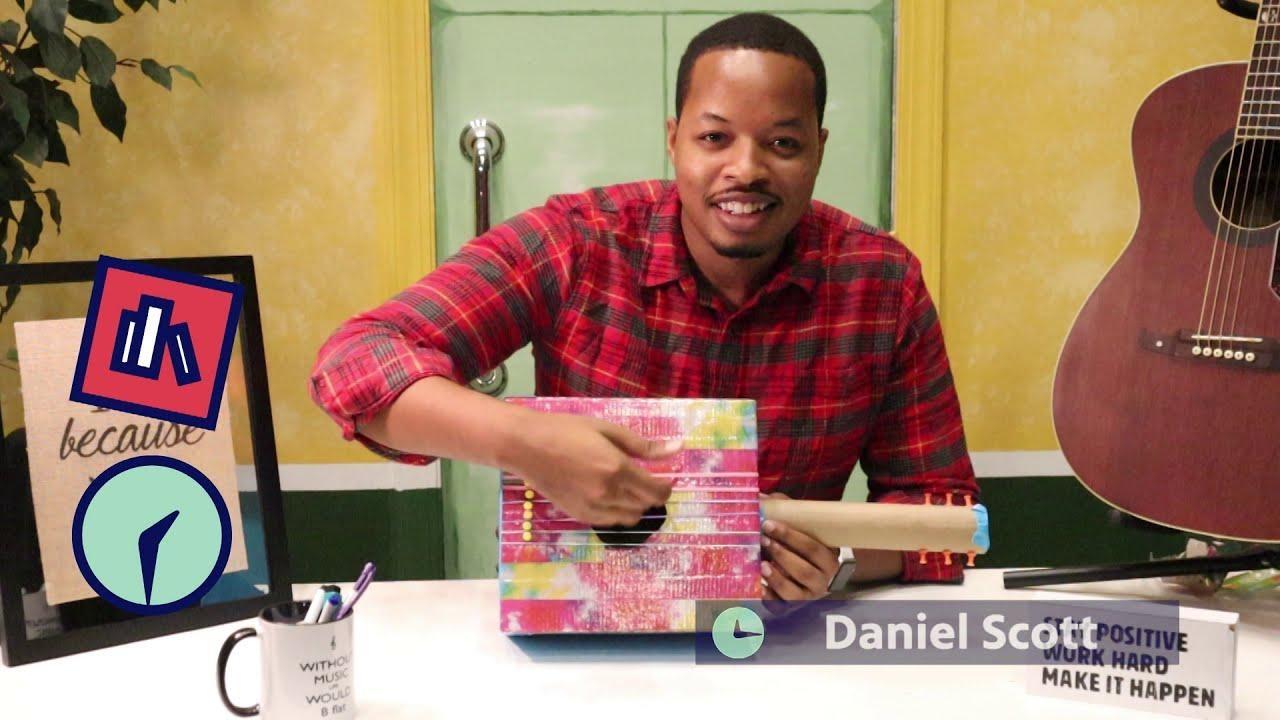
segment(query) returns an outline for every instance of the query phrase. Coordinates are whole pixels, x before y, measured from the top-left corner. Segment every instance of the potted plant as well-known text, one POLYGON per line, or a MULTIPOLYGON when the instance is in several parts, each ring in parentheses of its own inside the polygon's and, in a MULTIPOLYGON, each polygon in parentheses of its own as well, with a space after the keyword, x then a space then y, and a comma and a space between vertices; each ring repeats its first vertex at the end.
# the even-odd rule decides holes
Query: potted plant
MULTIPOLYGON (((66 84, 84 82, 89 84, 90 104, 100 124, 123 142, 126 125, 126 107, 113 79, 118 68, 135 69, 169 90, 174 72, 200 85, 196 75, 180 65, 167 65, 151 58, 120 58, 102 39, 75 29, 71 23, 110 24, 125 16, 114 0, 14 0, 24 14, 22 21, 10 19, 0 22, 0 201, 0 263, 15 264, 35 250, 45 226, 45 207, 58 233, 61 228, 61 204, 54 188, 38 188, 28 166, 41 167, 46 161, 70 165, 61 134, 64 126, 80 132, 79 111, 71 95, 65 91, 66 84), (13 243, 7 246, 12 230, 13 243)), ((158 12, 161 0, 118 0, 124 7, 135 13, 148 5, 158 12)), ((11 284, 0 302, 0 320, 9 311, 21 288, 11 284)))

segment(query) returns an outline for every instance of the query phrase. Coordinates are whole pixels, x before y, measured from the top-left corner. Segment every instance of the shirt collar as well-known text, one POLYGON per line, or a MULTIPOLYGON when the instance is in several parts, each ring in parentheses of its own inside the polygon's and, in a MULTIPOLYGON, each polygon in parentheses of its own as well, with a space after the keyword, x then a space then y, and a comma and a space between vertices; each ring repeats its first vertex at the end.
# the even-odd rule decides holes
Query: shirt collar
MULTIPOLYGON (((681 223, 681 205, 676 183, 667 180, 665 191, 659 198, 648 225, 649 244, 644 262, 643 287, 655 287, 691 275, 691 257, 684 239, 681 223)), ((774 291, 787 284, 793 284, 810 294, 823 273, 823 240, 820 226, 811 205, 800 218, 790 235, 793 242, 788 259, 784 259, 784 265, 761 289, 762 293, 774 291)))

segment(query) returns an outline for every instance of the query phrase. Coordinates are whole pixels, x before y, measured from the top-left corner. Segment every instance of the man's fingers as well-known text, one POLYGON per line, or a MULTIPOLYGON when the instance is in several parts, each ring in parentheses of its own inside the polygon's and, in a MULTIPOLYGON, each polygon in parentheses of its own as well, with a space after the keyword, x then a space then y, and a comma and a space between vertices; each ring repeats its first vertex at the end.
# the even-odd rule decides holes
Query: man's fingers
POLYGON ((769 587, 776 595, 780 599, 788 601, 802 601, 808 598, 806 590, 797 583, 775 564, 767 560, 761 562, 761 572, 769 587))
POLYGON ((646 507, 661 506, 669 499, 672 487, 670 481, 655 476, 646 470, 633 463, 621 480, 623 488, 646 507))
POLYGON ((618 447, 632 457, 647 459, 657 459, 671 455, 679 451, 683 445, 682 441, 678 439, 668 441, 652 440, 645 438, 622 426, 600 420, 596 428, 618 447))
POLYGON ((774 570, 780 569, 795 583, 801 586, 808 597, 819 597, 825 594, 831 575, 825 574, 823 570, 795 552, 778 542, 765 537, 763 541, 769 557, 773 562, 774 570))
POLYGON ((812 537, 785 524, 772 520, 766 520, 762 527, 765 536, 782 545, 814 566, 828 578, 836 572, 838 558, 832 550, 812 537))

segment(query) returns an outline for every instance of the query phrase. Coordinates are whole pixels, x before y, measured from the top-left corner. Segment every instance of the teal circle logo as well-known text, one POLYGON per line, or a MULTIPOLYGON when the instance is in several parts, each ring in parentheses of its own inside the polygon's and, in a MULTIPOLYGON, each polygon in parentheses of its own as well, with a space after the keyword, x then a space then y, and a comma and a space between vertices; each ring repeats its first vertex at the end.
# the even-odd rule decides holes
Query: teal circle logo
POLYGON ((761 648, 764 638, 764 626, 760 616, 750 609, 743 607, 732 607, 723 611, 715 618, 712 629, 712 638, 716 647, 722 654, 731 659, 744 659, 752 656, 761 648))
POLYGON ((152 455, 129 458, 110 467, 91 482, 77 505, 72 527, 72 547, 78 566, 86 581, 100 596, 121 609, 138 614, 155 615, 174 611, 197 603, 219 580, 229 559, 231 539, 230 516, 225 502, 212 482, 195 467, 174 458, 152 455))

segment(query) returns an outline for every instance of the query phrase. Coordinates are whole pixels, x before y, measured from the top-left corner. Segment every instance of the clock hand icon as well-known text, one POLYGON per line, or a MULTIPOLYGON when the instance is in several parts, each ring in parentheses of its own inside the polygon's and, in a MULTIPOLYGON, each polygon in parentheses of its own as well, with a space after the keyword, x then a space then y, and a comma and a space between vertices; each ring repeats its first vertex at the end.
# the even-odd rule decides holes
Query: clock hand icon
POLYGON ((150 605, 156 562, 160 544, 176 520, 179 514, 179 510, 174 510, 159 521, 142 531, 138 539, 138 551, 143 578, 146 604, 150 605))

